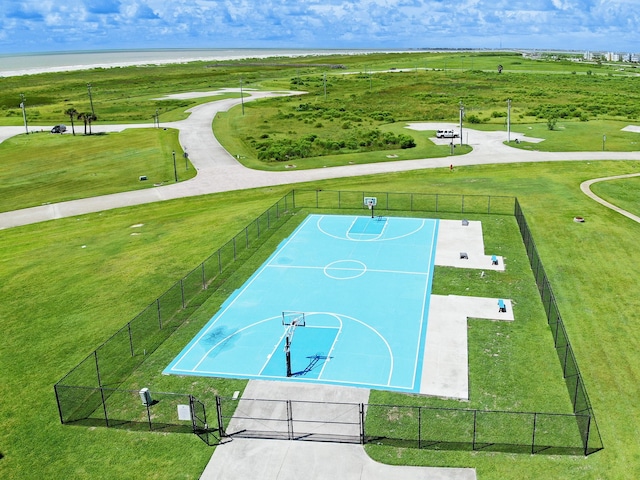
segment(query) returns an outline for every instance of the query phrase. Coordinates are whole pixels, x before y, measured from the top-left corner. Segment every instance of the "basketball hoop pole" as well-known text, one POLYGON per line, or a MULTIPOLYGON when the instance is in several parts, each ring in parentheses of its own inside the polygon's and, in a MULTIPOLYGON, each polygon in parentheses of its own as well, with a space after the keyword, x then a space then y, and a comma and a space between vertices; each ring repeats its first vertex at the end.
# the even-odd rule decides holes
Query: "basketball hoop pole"
POLYGON ((292 377, 291 366, 290 341, 288 334, 285 338, 286 342, 285 344, 286 366, 286 376, 288 377, 292 377))

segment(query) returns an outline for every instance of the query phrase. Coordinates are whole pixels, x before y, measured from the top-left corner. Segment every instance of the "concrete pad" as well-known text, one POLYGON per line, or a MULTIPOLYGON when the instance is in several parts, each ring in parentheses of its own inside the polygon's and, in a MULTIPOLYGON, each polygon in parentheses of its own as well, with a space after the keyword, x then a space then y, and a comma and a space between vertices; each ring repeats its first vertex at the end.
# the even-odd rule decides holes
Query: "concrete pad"
POLYGON ((435 264, 441 266, 449 266, 459 268, 505 271, 504 259, 497 255, 498 265, 492 265, 492 254, 486 255, 484 251, 484 245, 482 229, 482 223, 478 221, 468 221, 466 225, 461 220, 439 220, 438 235, 436 249, 435 264), (467 253, 468 259, 461 258, 461 252, 467 253))
POLYGON ((200 477, 203 480, 299 480, 353 479, 368 480, 476 480, 476 469, 394 466, 377 463, 367 456, 362 445, 292 441, 241 439, 236 439, 217 447, 209 463, 200 477))
POLYGON ((499 312, 498 299, 449 295, 450 296, 431 295, 430 300, 425 349, 422 372, 420 393, 428 395, 465 400, 469 400, 467 322, 468 318, 477 318, 493 320, 514 321, 512 302, 508 299, 503 299, 506 307, 506 312, 499 312))
POLYGON ((640 126, 633 125, 629 125, 625 127, 620 130, 630 132, 636 133, 640 133, 640 126))

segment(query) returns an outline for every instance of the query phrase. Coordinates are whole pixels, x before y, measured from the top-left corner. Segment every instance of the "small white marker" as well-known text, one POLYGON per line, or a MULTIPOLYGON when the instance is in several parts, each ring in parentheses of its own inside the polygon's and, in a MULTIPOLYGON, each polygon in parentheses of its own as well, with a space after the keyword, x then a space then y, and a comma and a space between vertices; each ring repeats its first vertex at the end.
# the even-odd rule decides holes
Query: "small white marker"
POLYGON ((234 399, 232 400, 236 400, 238 397, 240 392, 239 391, 235 391, 232 398, 234 399))

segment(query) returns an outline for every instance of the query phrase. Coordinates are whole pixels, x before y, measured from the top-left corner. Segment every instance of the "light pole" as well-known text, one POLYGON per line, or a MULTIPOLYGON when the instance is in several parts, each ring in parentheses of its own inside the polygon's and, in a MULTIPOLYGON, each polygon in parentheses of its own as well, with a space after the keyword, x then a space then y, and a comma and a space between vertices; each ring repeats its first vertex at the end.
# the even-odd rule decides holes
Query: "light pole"
POLYGON ((91 91, 92 86, 89 82, 87 85, 88 90, 88 94, 90 102, 91 107, 92 115, 95 115, 94 108, 92 100, 92 96, 91 91))
POLYGON ((602 148, 604 152, 605 151, 606 135, 607 134, 603 135, 603 141, 602 146, 603 144, 602 148))
POLYGON ((240 81, 240 88, 241 98, 242 112, 243 117, 244 115, 244 110, 243 93, 243 80, 241 76, 240 81))
POLYGON ((177 184, 178 180, 176 163, 176 155, 174 150, 172 153, 173 158, 174 174, 175 181, 177 184))
POLYGON ((26 111, 26 107, 25 105, 26 99, 24 94, 20 94, 21 98, 20 108, 22 109, 24 124, 27 136, 29 134, 27 122, 26 111))
POLYGON ((510 123, 511 103, 511 99, 508 99, 507 104, 508 108, 507 115, 507 130, 508 136, 507 141, 509 144, 510 140, 510 123))

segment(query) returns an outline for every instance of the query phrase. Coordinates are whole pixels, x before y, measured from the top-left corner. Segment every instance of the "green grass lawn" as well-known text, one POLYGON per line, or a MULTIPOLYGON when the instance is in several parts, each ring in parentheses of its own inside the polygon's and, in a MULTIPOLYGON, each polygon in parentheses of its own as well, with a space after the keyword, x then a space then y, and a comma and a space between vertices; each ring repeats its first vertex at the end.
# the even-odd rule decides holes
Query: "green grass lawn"
MULTIPOLYGON (((1 372, 0 393, 7 400, 0 405, 2 455, 0 474, 3 478, 25 478, 36 472, 40 477, 96 478, 133 478, 143 472, 151 478, 197 478, 213 451, 193 435, 147 433, 60 425, 51 386, 76 363, 209 254, 284 194, 286 186, 173 201, 82 216, 0 231, 1 292, 0 312, 7 340, 0 350, 0 363, 10 366, 1 372), (133 237, 131 225, 143 223, 141 234, 133 237)), ((576 478, 628 478, 640 475, 640 464, 636 448, 637 426, 631 419, 640 416, 638 370, 637 333, 633 319, 640 306, 640 293, 630 280, 636 275, 634 262, 628 262, 628 253, 633 251, 640 226, 586 198, 577 188, 584 179, 634 172, 640 167, 637 162, 576 162, 532 165, 489 166, 458 168, 453 175, 447 170, 414 172, 313 183, 312 188, 375 191, 402 191, 517 195, 524 209, 552 284, 595 410, 605 449, 587 458, 421 451, 368 446, 366 450, 378 460, 394 463, 475 467, 480 479, 529 478, 576 478), (576 214, 588 220, 582 225, 571 221, 576 214)), ((472 321, 470 334, 481 340, 488 336, 472 321)), ((522 334, 512 348, 532 347, 522 334)), ((532 384, 533 395, 543 397, 545 393, 532 384)))
MULTIPOLYGON (((198 478, 213 451, 194 436, 60 425, 52 386, 79 361, 286 192, 285 186, 168 201, 0 230, 0 318, 5 336, 0 356, 0 478, 198 478)), ((455 120, 459 101, 464 101, 469 113, 491 118, 492 111, 503 112, 506 98, 520 98, 522 120, 530 135, 543 137, 550 150, 602 150, 602 134, 607 134, 606 149, 633 150, 634 135, 618 131, 636 119, 634 90, 625 97, 615 93, 628 86, 630 78, 614 76, 606 67, 525 60, 516 55, 426 54, 389 54, 328 58, 356 72, 409 67, 416 71, 365 75, 330 74, 327 104, 322 93, 322 69, 315 67, 215 67, 202 64, 103 70, 0 79, 0 125, 21 125, 21 115, 15 100, 22 91, 28 97, 29 124, 65 122, 63 111, 70 106, 87 111, 86 82, 92 81, 97 114, 104 122, 149 121, 158 107, 162 121, 180 118, 186 108, 206 100, 161 102, 153 100, 163 94, 235 86, 242 77, 246 87, 289 88, 306 89, 329 136, 346 128, 330 129, 344 115, 361 115, 367 125, 401 131, 404 120, 455 120), (544 119, 536 124, 527 110, 573 105, 592 116, 589 122, 559 122, 557 131, 545 131, 544 119), (374 120, 386 112, 395 118, 393 122, 374 120), (494 73, 496 62, 505 65, 505 74, 494 73)), ((640 474, 639 434, 640 358, 636 312, 640 310, 640 287, 636 286, 637 266, 633 261, 640 225, 588 199, 578 187, 586 179, 638 172, 640 162, 569 162, 565 163, 493 165, 410 172, 316 182, 307 186, 313 189, 498 195, 517 195, 524 210, 553 289, 594 408, 605 449, 587 458, 414 450, 368 445, 366 450, 375 460, 397 464, 474 467, 480 479, 638 478, 640 474), (574 216, 584 216, 585 224, 573 223, 574 216)), ((0 211, 142 187, 173 180, 170 150, 179 150, 175 131, 143 130, 92 136, 21 135, 0 144, 0 211), (139 175, 148 175, 148 185, 138 181, 139 175)), ((516 306, 524 312, 511 327, 470 320, 472 401, 484 408, 561 408, 569 400, 555 390, 557 363, 544 363, 553 342, 544 343, 545 328, 534 300, 516 306), (513 367, 506 375, 493 377, 492 369, 513 367), (520 351, 542 355, 527 364, 520 351), (513 398, 496 394, 513 389, 513 398)), ((295 168, 387 160, 386 154, 436 156, 444 153, 425 139, 429 132, 410 132, 417 144, 415 149, 318 157, 295 168)), ((606 199, 637 214, 636 178, 596 184, 592 189, 606 199)), ((289 98, 247 104, 245 123, 260 132, 279 109, 296 108, 289 98)), ((158 369, 223 299, 215 297, 145 368, 158 369)), ((487 284, 445 268, 436 270, 439 281, 458 292, 493 292, 495 277, 489 274, 487 284)), ((230 131, 245 128, 235 110, 218 118, 230 152, 252 157, 240 135, 233 139, 230 131)), ((487 248, 521 250, 506 223, 486 236, 487 248)), ((226 392, 243 386, 198 378, 185 392, 226 392)), ((514 290, 532 293, 536 289, 521 263, 509 282, 514 290)), ((222 295, 236 288, 262 257, 256 256, 231 279, 222 295)), ((156 380, 167 389, 185 385, 175 378, 156 380)), ((319 63, 328 60, 315 57, 295 62, 319 63)), ((286 127, 282 135, 299 128, 286 127)))
POLYGON ((152 187, 157 184, 175 183, 172 151, 176 152, 179 161, 177 165, 178 180, 182 181, 194 177, 196 173, 192 165, 186 170, 176 129, 144 129, 130 129, 117 133, 86 135, 56 135, 48 133, 22 134, 0 143, 0 156, 4 159, 0 164, 0 211, 7 211, 88 197, 152 187), (140 181, 140 176, 147 176, 147 181, 140 181))

